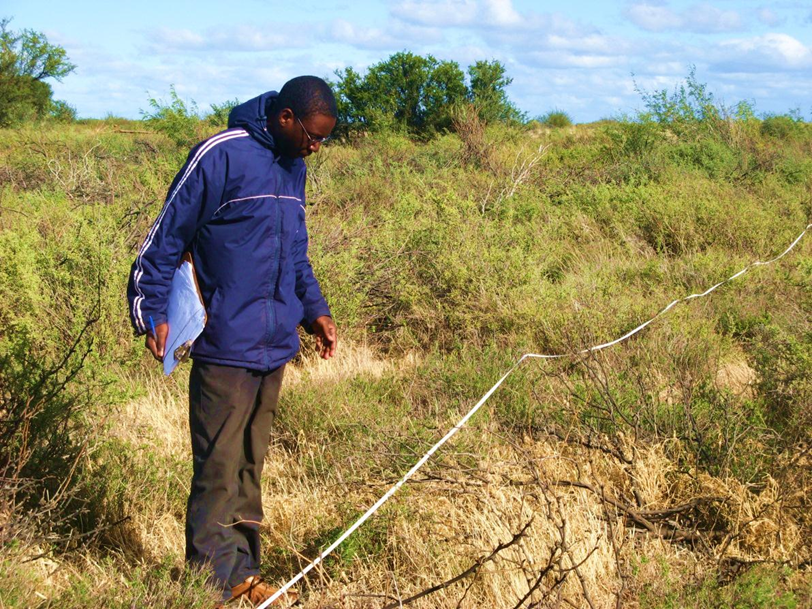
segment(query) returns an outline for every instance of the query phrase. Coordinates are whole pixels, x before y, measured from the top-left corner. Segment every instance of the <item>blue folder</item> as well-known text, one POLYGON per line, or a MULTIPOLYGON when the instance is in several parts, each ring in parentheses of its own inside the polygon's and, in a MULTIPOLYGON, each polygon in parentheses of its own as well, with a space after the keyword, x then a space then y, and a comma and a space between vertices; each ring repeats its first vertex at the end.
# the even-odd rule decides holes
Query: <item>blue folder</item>
POLYGON ((188 358, 193 342, 203 331, 206 321, 206 312, 196 282, 193 266, 188 260, 184 260, 175 272, 171 286, 167 310, 168 333, 163 361, 165 375, 169 375, 180 362, 188 358))

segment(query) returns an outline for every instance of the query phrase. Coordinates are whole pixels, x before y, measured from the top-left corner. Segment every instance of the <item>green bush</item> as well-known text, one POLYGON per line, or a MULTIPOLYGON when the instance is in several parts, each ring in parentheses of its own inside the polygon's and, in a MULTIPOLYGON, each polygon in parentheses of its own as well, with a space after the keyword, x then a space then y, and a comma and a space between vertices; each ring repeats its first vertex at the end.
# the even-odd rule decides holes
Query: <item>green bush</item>
POLYGON ((199 129, 201 123, 197 107, 194 101, 187 103, 178 96, 173 84, 170 88, 170 98, 168 102, 153 97, 148 100, 151 112, 141 110, 142 120, 154 130, 164 134, 179 147, 190 147, 201 139, 199 129))
POLYGON ((223 129, 227 127, 229 115, 234 108, 240 104, 239 99, 234 99, 218 104, 210 104, 211 112, 206 117, 207 122, 212 125, 223 129))
POLYGON ((548 127, 555 128, 572 127, 572 121, 569 115, 565 112, 561 110, 551 110, 537 119, 540 123, 548 127))
POLYGON ((708 86, 697 79, 695 66, 691 66, 689 73, 684 82, 676 87, 672 94, 664 89, 650 93, 637 87, 646 108, 646 114, 659 124, 668 127, 679 136, 695 134, 698 129, 706 131, 714 126, 725 116, 731 114, 726 109, 716 104, 712 93, 708 92, 708 86))
POLYGON ((77 117, 77 112, 75 108, 66 102, 59 100, 55 100, 51 103, 51 107, 49 113, 51 118, 58 122, 67 123, 75 121, 77 117))
POLYGON ((802 134, 802 123, 797 117, 785 114, 769 115, 765 117, 761 123, 760 129, 762 134, 776 139, 783 140, 794 139, 802 134))
POLYGON ((458 108, 470 104, 475 108, 480 119, 485 122, 517 122, 524 117, 507 98, 506 88, 513 80, 506 75, 505 67, 498 61, 477 61, 468 68, 469 84, 465 83, 465 75, 456 62, 438 60, 431 55, 423 57, 404 50, 370 67, 363 77, 351 67, 335 72, 338 79, 333 85, 337 99, 339 132, 400 131, 422 139, 429 138, 452 127, 458 108))

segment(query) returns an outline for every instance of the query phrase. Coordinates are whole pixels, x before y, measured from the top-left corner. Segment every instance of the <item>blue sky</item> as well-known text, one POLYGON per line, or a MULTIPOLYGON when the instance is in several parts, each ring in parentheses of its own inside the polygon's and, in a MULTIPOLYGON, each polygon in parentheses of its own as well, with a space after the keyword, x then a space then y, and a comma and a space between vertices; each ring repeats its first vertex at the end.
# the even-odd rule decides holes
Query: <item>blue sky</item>
POLYGON ((331 76, 336 69, 352 66, 360 71, 402 49, 457 61, 463 68, 481 58, 502 60, 514 80, 508 93, 517 106, 533 117, 552 109, 564 109, 579 123, 633 112, 642 105, 634 83, 646 90, 673 88, 695 64, 697 77, 724 103, 732 105, 743 99, 755 103, 758 113, 781 112, 797 107, 808 120, 812 113, 812 2, 631 0, 627 2, 556 2, 521 0, 340 0, 320 2, 283 2, 267 0, 126 1, 75 0, 69 3, 37 0, 2 0, 0 17, 13 17, 12 29, 29 28, 44 32, 51 42, 64 46, 78 69, 61 83, 53 83, 56 97, 68 101, 85 117, 103 117, 108 113, 137 119, 151 96, 166 99, 173 83, 180 96, 207 111, 209 104, 234 99, 245 100, 266 90, 279 88, 288 78, 301 74, 331 76))

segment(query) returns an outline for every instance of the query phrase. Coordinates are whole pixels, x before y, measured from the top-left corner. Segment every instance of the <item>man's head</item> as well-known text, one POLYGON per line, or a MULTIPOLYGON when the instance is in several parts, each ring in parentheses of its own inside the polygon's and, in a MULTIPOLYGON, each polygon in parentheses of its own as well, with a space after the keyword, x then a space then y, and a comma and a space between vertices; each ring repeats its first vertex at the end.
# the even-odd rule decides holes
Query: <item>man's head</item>
POLYGON ((296 158, 306 156, 318 150, 321 144, 331 133, 335 125, 337 112, 335 98, 328 84, 320 78, 313 76, 300 76, 290 80, 283 86, 268 113, 268 129, 275 140, 279 150, 283 155, 296 158))

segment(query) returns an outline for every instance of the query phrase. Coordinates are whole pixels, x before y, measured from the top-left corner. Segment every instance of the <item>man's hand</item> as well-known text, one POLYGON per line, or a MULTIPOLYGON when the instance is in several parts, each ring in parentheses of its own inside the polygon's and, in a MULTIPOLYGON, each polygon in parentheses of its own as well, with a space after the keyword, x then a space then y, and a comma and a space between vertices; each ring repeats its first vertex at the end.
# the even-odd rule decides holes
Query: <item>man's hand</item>
POLYGON ((157 336, 153 336, 151 329, 146 335, 145 346, 152 354, 156 360, 163 361, 164 353, 168 331, 168 324, 165 322, 155 327, 155 332, 157 336))
POLYGON ((312 328, 316 338, 316 344, 317 350, 322 358, 329 359, 335 355, 337 340, 337 329, 335 324, 330 316, 325 315, 316 319, 312 324, 312 328))

